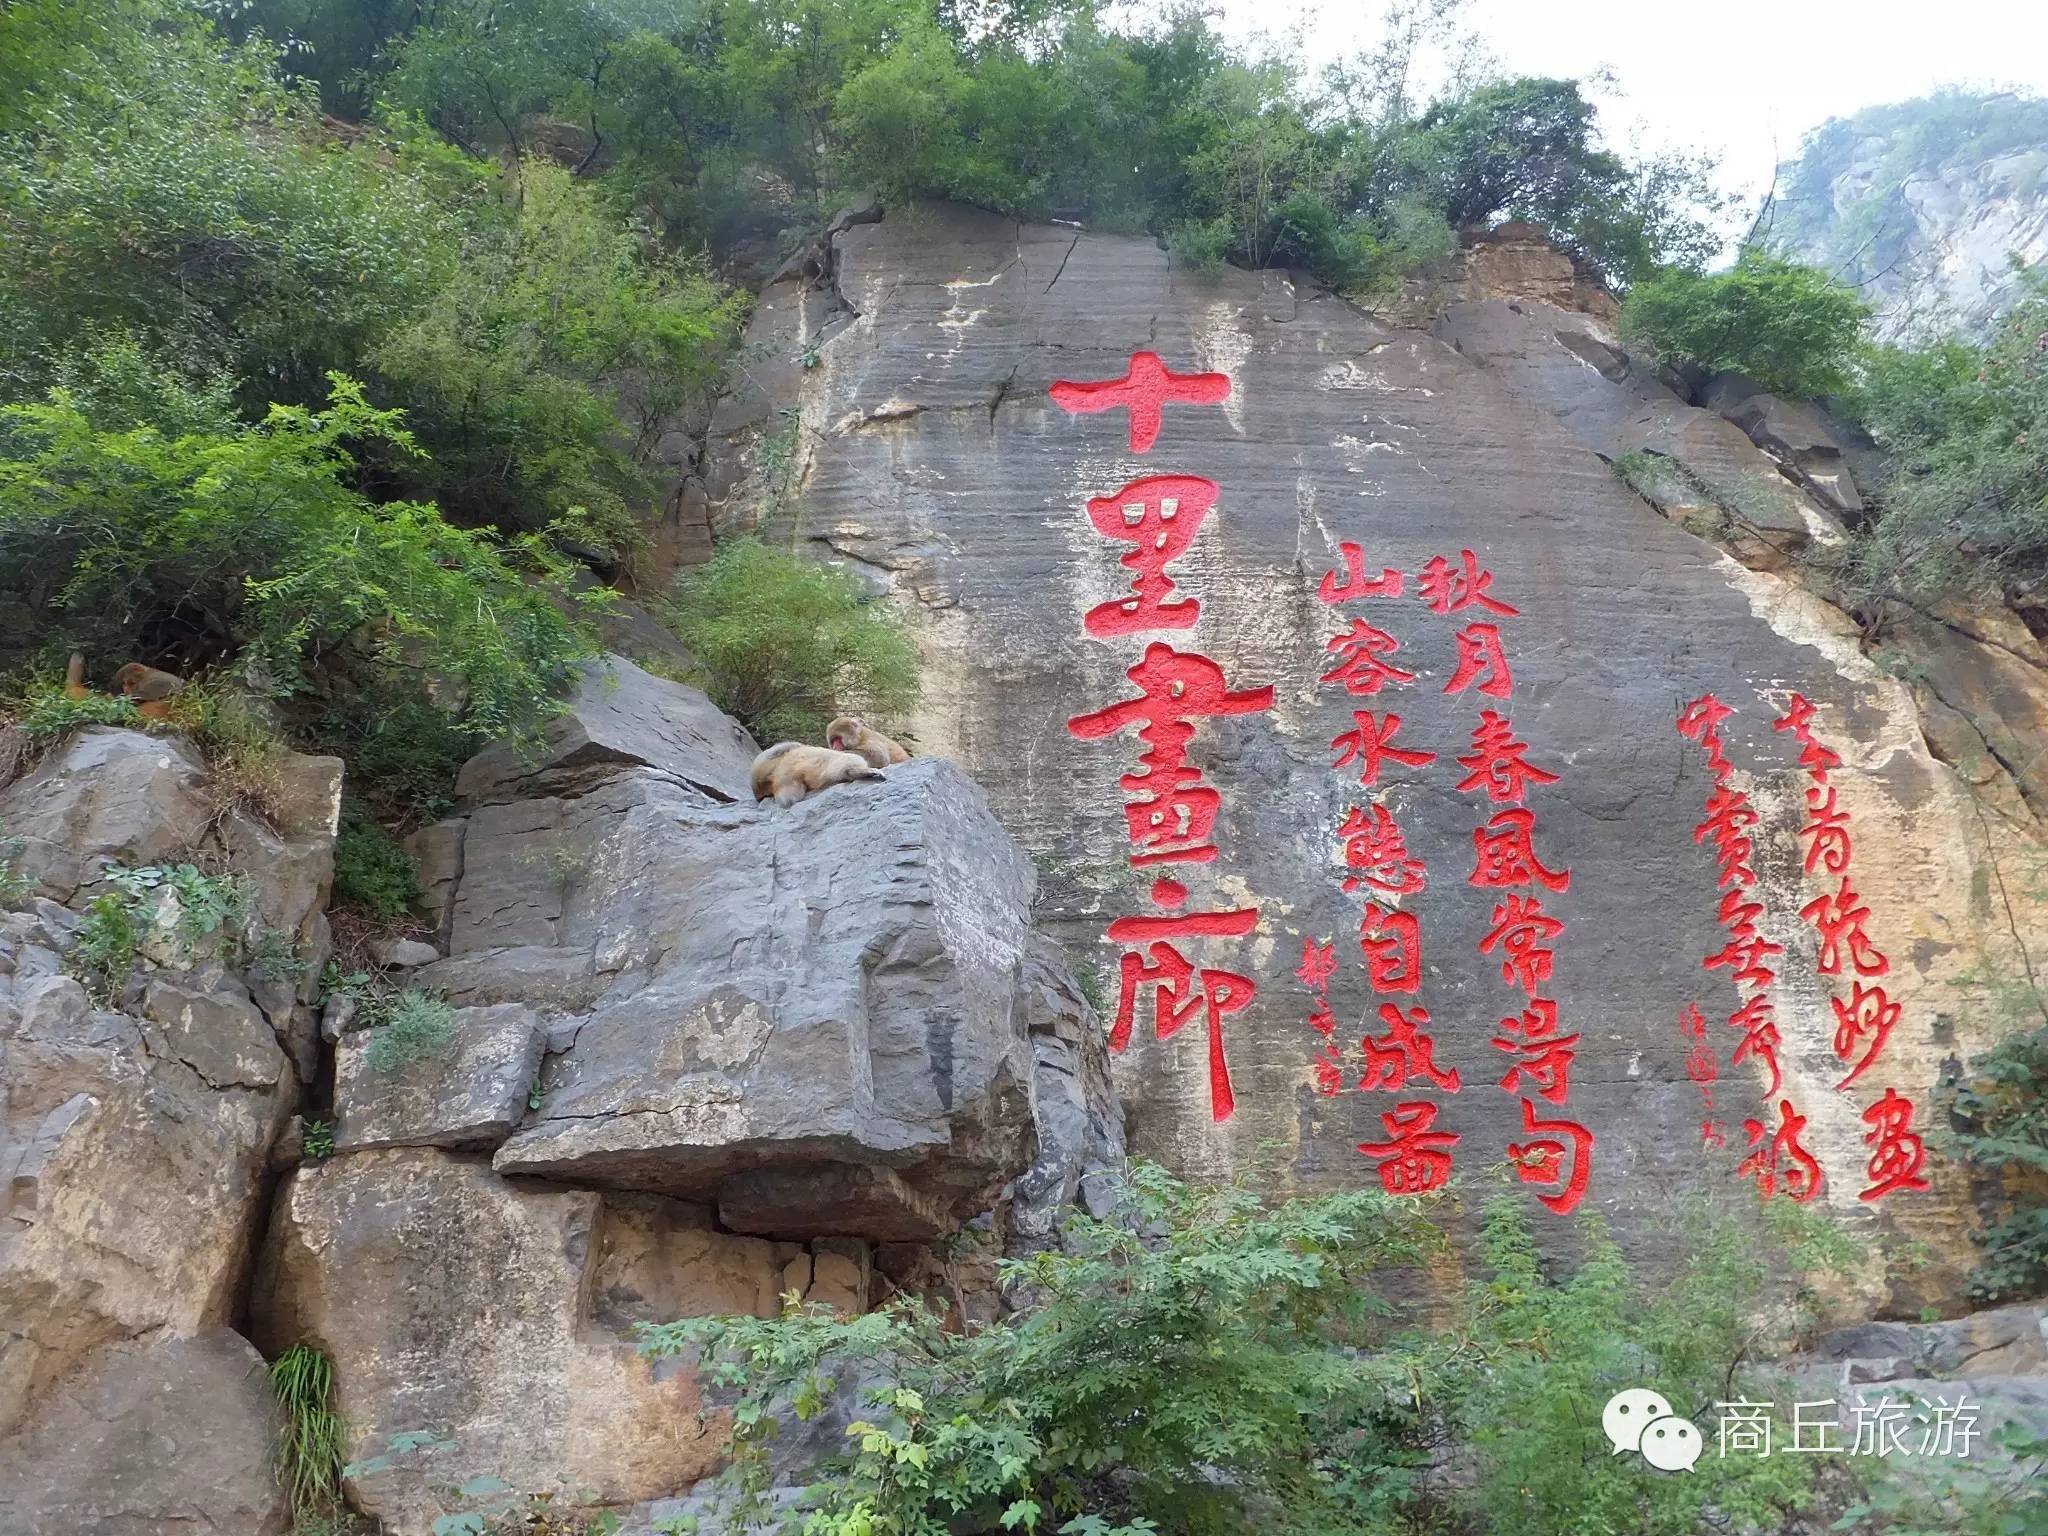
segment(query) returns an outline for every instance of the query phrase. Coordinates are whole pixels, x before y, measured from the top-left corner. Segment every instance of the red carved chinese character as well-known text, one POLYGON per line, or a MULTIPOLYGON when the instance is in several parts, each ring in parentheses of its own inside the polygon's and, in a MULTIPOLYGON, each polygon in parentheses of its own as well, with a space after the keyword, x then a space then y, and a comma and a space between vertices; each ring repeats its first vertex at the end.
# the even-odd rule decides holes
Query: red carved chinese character
POLYGON ((1682 1033, 1693 1039, 1705 1040, 1708 1032, 1704 1016, 1696 1003, 1688 1003, 1681 1011, 1679 1022, 1682 1033))
POLYGON ((1732 708, 1723 704, 1709 692, 1684 706, 1677 718, 1677 729, 1682 736, 1700 743, 1706 749, 1710 771, 1718 780, 1730 772, 1732 767, 1724 752, 1718 725, 1734 713, 1732 708))
POLYGON ((1800 916, 1813 924, 1821 937, 1816 969, 1827 975, 1841 975, 1846 958, 1859 976, 1883 977, 1889 973, 1889 959, 1872 945, 1863 929, 1871 914, 1844 874, 1837 891, 1817 898, 1802 908, 1800 916))
POLYGON ((1702 1041, 1694 1045, 1689 1052, 1686 1063, 1687 1076, 1699 1087, 1707 1109, 1713 1107, 1711 1084, 1719 1079, 1718 1059, 1711 1046, 1702 1041))
POLYGON ((1746 832, 1760 821, 1745 792, 1718 783, 1705 801, 1706 819, 1694 828, 1694 842, 1699 845, 1712 836, 1721 873, 1720 887, 1753 885, 1756 879, 1752 866, 1753 842, 1746 832))
POLYGON ((1559 776, 1525 762, 1526 744, 1514 738, 1510 721, 1489 708, 1481 711, 1480 724, 1475 728, 1471 753, 1455 760, 1470 773, 1455 786, 1461 793, 1483 788, 1491 801, 1498 803, 1523 803, 1527 784, 1555 784, 1559 776))
POLYGON ((1537 997, 1518 1019, 1512 1015, 1501 1020, 1491 1044, 1516 1058, 1498 1085, 1508 1093, 1520 1093, 1524 1077, 1536 1086, 1535 1092, 1561 1106, 1569 1094, 1569 1068, 1575 1057, 1579 1034, 1559 1036, 1556 1032, 1556 1002, 1537 997))
POLYGON ((1476 681, 1479 692, 1501 699, 1511 698, 1513 683, 1498 627, 1492 623, 1475 622, 1468 625, 1456 635, 1458 659, 1454 674, 1443 690, 1447 694, 1459 693, 1476 681))
POLYGON ((1763 962, 1784 952, 1782 947, 1762 936, 1755 926, 1755 920, 1764 910, 1759 904, 1743 901, 1740 890, 1731 890, 1723 894, 1718 918, 1730 934, 1729 942, 1720 950, 1701 961, 1704 969, 1729 968, 1737 987, 1763 988, 1775 981, 1775 971, 1763 962))
POLYGON ((1755 1178, 1762 1197, 1773 1196, 1781 1182, 1790 1198, 1801 1203, 1813 1200, 1823 1188, 1824 1178, 1820 1164, 1798 1139, 1808 1121, 1795 1111, 1789 1098, 1779 1101, 1780 1126, 1771 1134, 1765 1124, 1755 1119, 1745 1119, 1744 1126, 1751 1151, 1738 1167, 1738 1176, 1755 1178), (1781 1164, 1789 1159, 1790 1166, 1781 1170, 1781 1164))
POLYGON ((1341 1054, 1332 1042, 1325 1045, 1312 1064, 1317 1091, 1324 1096, 1335 1096, 1344 1090, 1341 1054))
POLYGON ((1412 913, 1386 910, 1368 902, 1363 911, 1360 932, 1360 945, 1367 962, 1369 984, 1377 994, 1417 993, 1421 979, 1419 919, 1412 913))
POLYGON ((1488 595, 1493 579, 1491 571, 1479 569, 1474 551, 1467 549, 1460 551, 1462 569, 1454 570, 1443 556, 1434 556, 1418 575, 1419 597, 1436 613, 1447 614, 1474 606, 1505 616, 1516 616, 1518 610, 1488 595))
POLYGON ((1702 1150, 1710 1147, 1719 1148, 1726 1146, 1724 1128, 1715 1120, 1708 1118, 1701 1122, 1700 1130, 1702 1150))
POLYGON ((1198 600, 1167 601, 1176 584, 1164 571, 1165 564, 1187 552, 1220 491, 1213 481, 1184 474, 1137 479, 1110 496, 1091 499, 1086 506, 1091 522, 1105 538, 1137 545, 1118 562, 1136 573, 1130 596, 1098 604, 1083 618, 1086 631, 1101 638, 1148 630, 1186 628, 1195 625, 1201 608, 1198 600))
POLYGON ((1339 547, 1345 574, 1340 585, 1336 569, 1326 572, 1319 585, 1318 596, 1323 603, 1331 605, 1368 597, 1400 598, 1406 583, 1404 573, 1385 567, 1380 577, 1368 580, 1364 574, 1364 555, 1361 545, 1343 541, 1339 547))
POLYGON ((1826 786, 1830 770, 1841 765, 1840 757, 1811 734, 1810 723, 1816 715, 1815 707, 1798 692, 1791 695, 1785 715, 1774 720, 1774 731, 1792 731, 1802 746, 1799 762, 1816 784, 1826 786))
POLYGON ((1366 809, 1351 807, 1337 831, 1343 841, 1346 867, 1360 872, 1344 880, 1343 888, 1350 893, 1362 883, 1385 895, 1417 894, 1427 888, 1426 864, 1407 852, 1402 832, 1384 806, 1376 804, 1366 809))
POLYGON ((1326 990, 1337 969, 1333 943, 1318 944, 1313 938, 1304 938, 1300 965, 1294 974, 1311 991, 1321 992, 1326 990))
POLYGON ((1146 453, 1158 439, 1165 403, 1215 404, 1227 398, 1231 385, 1227 375, 1213 372, 1178 374, 1166 368, 1155 353, 1140 350, 1132 355, 1124 377, 1098 381, 1056 381, 1049 390, 1053 400, 1070 413, 1091 413, 1123 408, 1128 410, 1129 445, 1133 453, 1146 453))
POLYGON ((1369 711, 1353 711, 1356 729, 1332 738, 1331 747, 1342 749, 1332 765, 1333 769, 1346 766, 1356 759, 1361 763, 1360 782, 1367 786, 1376 785, 1383 760, 1390 760, 1411 766, 1421 766, 1436 760, 1435 752, 1401 748, 1391 745, 1401 723, 1401 716, 1390 712, 1379 718, 1369 711))
POLYGON ((1331 638, 1325 649, 1339 654, 1342 658, 1333 669, 1320 676, 1321 683, 1340 682, 1351 694, 1373 696, 1389 683, 1400 686, 1414 681, 1416 674, 1396 666, 1383 659, 1401 648, 1394 636, 1355 618, 1349 633, 1331 638))
POLYGON ((1455 1068, 1445 1074, 1433 1060, 1433 1037, 1421 1028, 1430 1024, 1430 1013, 1417 1005, 1406 1015, 1397 1004, 1381 1004, 1379 1014, 1389 1030, 1377 1038, 1367 1034, 1361 1041, 1367 1066, 1357 1085, 1362 1090, 1401 1091, 1410 1075, 1421 1077, 1452 1093, 1460 1090, 1461 1076, 1455 1068))
POLYGON ((1551 1193, 1539 1193, 1538 1200, 1557 1214, 1569 1214, 1580 1202, 1588 1186, 1594 1138, 1590 1130, 1575 1121, 1538 1119, 1533 1101, 1524 1097, 1521 1102, 1524 1131, 1538 1138, 1524 1144, 1508 1144, 1508 1160, 1516 1165, 1519 1178, 1525 1183, 1553 1185, 1551 1193))
POLYGON ((1478 944, 1479 952, 1490 954, 1497 946, 1502 950, 1502 980, 1516 984, 1533 994, 1539 985, 1550 980, 1555 953, 1542 944, 1563 931, 1563 922, 1543 912, 1539 898, 1510 895, 1493 910, 1493 927, 1478 944))
POLYGON ((1808 819, 1799 829, 1798 836, 1810 840, 1804 862, 1805 870, 1812 873, 1818 866, 1830 874, 1843 875, 1848 871, 1853 852, 1848 813, 1837 808, 1835 787, 1815 787, 1807 789, 1808 819))
POLYGON ((1771 1004, 1766 996, 1760 994, 1746 1000, 1727 1020, 1728 1026, 1744 1032, 1744 1039, 1736 1045, 1731 1054, 1731 1063, 1738 1064, 1752 1058, 1762 1061, 1770 1071, 1771 1079, 1762 1096, 1767 1098, 1778 1091, 1783 1080, 1776 1052, 1782 1041, 1774 1021, 1771 1004))
POLYGON ((1337 1025, 1337 1018, 1329 1006, 1326 999, 1318 998, 1314 1003, 1306 1020, 1309 1026, 1318 1033, 1326 1037, 1333 1036, 1337 1025))
POLYGON ((1833 1044, 1835 1055, 1846 1064, 1853 1060, 1862 1041, 1868 1036, 1869 1043, 1860 1060, 1855 1060, 1852 1069, 1836 1086, 1844 1089, 1864 1072, 1876 1059, 1902 1014, 1902 1005, 1891 1000, 1883 987, 1867 985, 1856 979, 1850 1000, 1830 999, 1837 1023, 1833 1044))
POLYGON ((1860 1200, 1873 1201, 1899 1190, 1925 1192, 1930 1186, 1922 1172, 1926 1159, 1924 1138, 1912 1129, 1913 1103, 1888 1086, 1882 1098, 1872 1104, 1860 1118, 1872 1128, 1863 1141, 1874 1148, 1866 1169, 1869 1185, 1859 1193, 1860 1200))
POLYGON ((1139 686, 1143 695, 1068 721, 1071 734, 1083 740, 1103 738, 1136 723, 1146 748, 1140 759, 1145 771, 1120 777, 1120 786, 1139 797, 1125 807, 1131 843, 1147 851, 1131 858, 1134 865, 1175 861, 1207 862, 1217 855, 1208 835, 1220 806, 1220 796, 1198 785, 1202 774, 1185 760, 1195 718, 1259 713, 1272 705, 1271 686, 1233 693, 1228 690, 1220 666, 1209 658, 1154 641, 1126 675, 1139 686))
POLYGON ((1120 1051, 1128 1045, 1139 990, 1152 987, 1155 1035, 1163 1040, 1173 1035, 1198 1013, 1206 1013, 1208 1066, 1212 1117, 1219 1122, 1234 1113, 1234 1099, 1222 1037, 1221 1019, 1248 1006, 1257 993, 1253 979, 1218 969, 1197 969, 1168 941, 1147 944, 1145 956, 1129 949, 1121 956, 1119 1004, 1109 1040, 1110 1049, 1120 1051))
POLYGON ((1533 880, 1559 892, 1569 889, 1571 878, 1569 870, 1552 871, 1541 864, 1532 846, 1535 813, 1522 807, 1512 807, 1496 812, 1484 828, 1474 828, 1475 867, 1467 882, 1476 887, 1527 886, 1533 880))
POLYGON ((1376 1161, 1385 1192, 1399 1196, 1424 1193, 1440 1188, 1447 1182, 1452 1170, 1452 1148, 1459 1138, 1457 1133, 1432 1130, 1438 1107, 1428 1100, 1400 1104, 1380 1116, 1388 1141, 1359 1143, 1358 1152, 1376 1161))

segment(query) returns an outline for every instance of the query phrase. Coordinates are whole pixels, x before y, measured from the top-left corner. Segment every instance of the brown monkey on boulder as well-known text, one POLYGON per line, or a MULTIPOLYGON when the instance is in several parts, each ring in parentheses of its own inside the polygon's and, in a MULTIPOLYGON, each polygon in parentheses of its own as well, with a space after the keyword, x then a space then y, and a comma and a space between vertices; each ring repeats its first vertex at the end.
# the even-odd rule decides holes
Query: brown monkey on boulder
POLYGON ((884 775, 856 754, 794 742, 780 742, 766 749, 754 759, 749 773, 756 801, 772 798, 781 806, 793 805, 808 795, 835 785, 861 780, 881 780, 884 775))
POLYGON ((861 757, 872 767, 879 769, 909 761, 910 754, 897 742, 869 726, 857 717, 844 716, 833 719, 827 729, 828 745, 833 749, 852 753, 861 757))
POLYGON ((113 684, 120 694, 136 701, 138 713, 146 718, 161 719, 169 715, 168 701, 183 691, 187 685, 185 680, 167 672, 131 661, 120 667, 114 675, 113 684))

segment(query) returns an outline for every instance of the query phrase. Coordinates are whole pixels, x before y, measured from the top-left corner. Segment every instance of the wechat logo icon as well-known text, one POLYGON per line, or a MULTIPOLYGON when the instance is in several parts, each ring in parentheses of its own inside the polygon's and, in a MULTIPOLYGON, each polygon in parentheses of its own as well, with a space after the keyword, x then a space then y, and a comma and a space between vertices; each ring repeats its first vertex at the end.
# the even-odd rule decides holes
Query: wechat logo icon
POLYGON ((1703 1440, 1697 1428, 1689 1421, 1673 1414, 1669 1400, 1648 1389, 1629 1389, 1616 1393, 1603 1408, 1602 1425, 1615 1454, 1636 1450, 1652 1468, 1664 1472, 1692 1470, 1703 1452, 1703 1440))

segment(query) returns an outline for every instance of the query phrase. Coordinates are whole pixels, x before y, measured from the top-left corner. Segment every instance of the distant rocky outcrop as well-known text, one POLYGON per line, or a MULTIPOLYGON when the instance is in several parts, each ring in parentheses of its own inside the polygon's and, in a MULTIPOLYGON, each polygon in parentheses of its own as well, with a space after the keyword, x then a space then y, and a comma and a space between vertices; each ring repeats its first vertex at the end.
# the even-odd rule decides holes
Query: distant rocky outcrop
POLYGON ((1974 329, 2005 305, 2016 290, 2010 257, 2029 264, 2048 260, 2048 103, 2020 93, 1952 90, 1831 120, 1807 136, 1799 156, 1782 167, 1766 228, 1771 242, 1857 286, 1875 306, 1878 333, 1895 340, 1954 324, 1974 329))

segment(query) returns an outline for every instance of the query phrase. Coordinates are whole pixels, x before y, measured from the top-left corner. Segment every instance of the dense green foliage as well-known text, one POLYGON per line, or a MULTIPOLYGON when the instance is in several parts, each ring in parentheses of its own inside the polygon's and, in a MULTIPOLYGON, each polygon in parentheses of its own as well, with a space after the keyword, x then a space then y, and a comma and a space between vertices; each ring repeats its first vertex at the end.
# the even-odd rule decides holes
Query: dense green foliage
POLYGON ((1868 537, 1855 541, 1844 575, 1864 602, 1923 601, 1931 597, 2002 595, 2041 605, 2048 600, 2041 585, 2048 574, 2048 339, 2048 269, 2036 269, 2023 284, 2021 300, 1983 336, 1951 335, 1916 348, 1882 347, 1871 354, 1854 402, 1859 416, 1889 457, 1893 477, 1882 489, 1884 514, 1868 537))
POLYGON ((679 579, 670 607, 670 622, 699 665, 695 677, 719 706, 740 719, 763 742, 778 739, 821 741, 825 724, 836 714, 847 712, 888 715, 915 702, 919 659, 900 621, 851 569, 835 567, 743 537, 723 542, 710 562, 679 579))
POLYGON ((1197 257, 1302 265, 1343 286, 1371 286, 1446 246, 1450 224, 1515 216, 1537 219, 1586 260, 1624 281, 1657 260, 1696 262, 1712 248, 1699 215, 1714 208, 1698 163, 1676 156, 1636 165, 1598 146, 1591 105, 1573 81, 1464 81, 1420 111, 1407 90, 1416 49, 1449 39, 1455 5, 1403 6, 1381 47, 1314 82, 1292 64, 1231 49, 1193 6, 1114 24, 1096 6, 1065 0, 974 7, 915 0, 717 0, 689 8, 563 0, 456 0, 430 8, 258 0, 251 21, 312 43, 301 59, 334 108, 411 115, 469 154, 552 152, 581 171, 599 171, 618 204, 652 210, 671 234, 726 247, 807 227, 850 191, 867 187, 895 200, 947 196, 1010 213, 1083 215, 1098 227, 1150 228, 1197 257))
POLYGON ((351 445, 374 441, 403 454, 414 446, 394 414, 369 407, 358 384, 336 375, 324 410, 274 405, 263 422, 169 436, 151 424, 104 431, 60 389, 44 403, 0 407, 0 581, 32 616, 97 654, 235 655, 282 693, 294 689, 313 657, 348 640, 367 650, 384 670, 452 679, 466 694, 468 728, 481 735, 517 730, 541 717, 566 665, 584 649, 573 627, 528 575, 560 578, 564 563, 542 537, 506 541, 449 525, 430 504, 372 501, 350 483, 351 445))
POLYGON ((2045 1022, 2011 1035, 1972 1061, 1964 1078, 1953 1088, 1947 1108, 1955 1148, 1968 1163, 1985 1173, 1996 1191, 1997 1216, 1977 1238, 1984 1252, 1970 1283, 1973 1293, 1991 1300, 2048 1293, 2048 1003, 2031 983, 2013 987, 2000 1012, 2027 1010, 2045 1022))
POLYGON ((1696 1421, 1744 1380, 1738 1372, 1772 1279, 1764 1256, 1782 1248, 1707 1212, 1684 1211, 1691 1262, 1669 1286, 1640 1286, 1596 1223, 1585 1227, 1586 1254, 1568 1277, 1546 1270, 1521 1203, 1505 1196, 1488 1209, 1481 1275, 1467 1287, 1456 1319, 1423 1333, 1396 1318, 1374 1286, 1424 1261, 1443 1242, 1428 1206, 1354 1192, 1265 1206, 1241 1189, 1194 1189, 1140 1164, 1124 1221, 1071 1220, 1062 1248, 1002 1266, 1021 1310, 990 1328, 954 1335, 908 1302, 850 1321, 793 1310, 778 1320, 690 1318, 648 1331, 652 1354, 701 1349, 713 1378, 744 1388, 736 1414, 735 1514, 757 1516, 775 1412, 817 1413, 838 1379, 876 1383, 839 1466, 812 1495, 814 1536, 996 1531, 1357 1533, 1464 1529, 1475 1515, 1509 1511, 1523 1536, 1627 1530, 1633 1536, 1690 1536, 1712 1512, 1742 1528, 1777 1529, 1811 1498, 1804 1458, 1708 1458, 1688 1477, 1648 1477, 1607 1445, 1599 1410, 1618 1388, 1651 1380, 1696 1421), (1473 1458, 1455 1475, 1441 1454, 1455 1442, 1473 1458))
POLYGON ((1731 269, 1707 275, 1670 267, 1638 283, 1628 294, 1622 321, 1623 335, 1663 361, 1690 363, 1710 372, 1731 370, 1745 374, 1765 390, 1801 398, 1837 393, 1849 383, 1867 309, 1855 292, 1818 271, 1751 248, 1743 251, 1731 269))
POLYGON ((388 921, 404 918, 421 893, 416 864, 385 828, 366 814, 359 801, 345 801, 334 847, 333 901, 337 904, 388 921))

